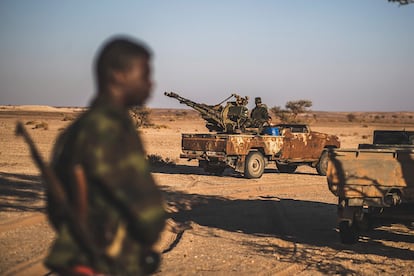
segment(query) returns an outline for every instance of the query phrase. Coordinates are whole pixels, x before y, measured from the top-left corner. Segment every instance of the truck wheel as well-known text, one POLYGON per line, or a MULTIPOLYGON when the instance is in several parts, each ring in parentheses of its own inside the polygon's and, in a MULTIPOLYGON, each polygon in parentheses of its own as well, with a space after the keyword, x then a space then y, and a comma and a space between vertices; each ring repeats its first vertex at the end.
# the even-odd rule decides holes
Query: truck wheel
POLYGON ((279 172, 284 173, 294 173, 297 168, 297 165, 287 164, 283 164, 276 162, 276 166, 279 172))
POLYGON ((324 150, 321 155, 319 159, 317 166, 316 164, 316 169, 319 175, 324 176, 326 176, 328 163, 328 152, 324 150))
POLYGON ((246 158, 245 164, 244 175, 245 177, 250 179, 255 178, 260 178, 264 172, 265 164, 263 155, 259 152, 255 151, 254 152, 250 152, 246 158))
POLYGON ((340 239, 342 243, 347 244, 353 244, 357 242, 359 238, 359 231, 355 223, 344 220, 339 223, 339 227, 340 239))

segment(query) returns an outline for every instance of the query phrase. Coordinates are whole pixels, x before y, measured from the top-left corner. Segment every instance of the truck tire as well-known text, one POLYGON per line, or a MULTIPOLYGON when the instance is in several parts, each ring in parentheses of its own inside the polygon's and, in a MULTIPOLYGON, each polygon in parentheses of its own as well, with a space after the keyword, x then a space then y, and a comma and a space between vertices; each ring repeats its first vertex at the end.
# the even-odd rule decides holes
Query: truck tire
POLYGON ((245 177, 250 179, 255 178, 260 178, 262 175, 264 171, 265 165, 264 157, 261 153, 257 151, 253 151, 248 154, 246 158, 245 163, 244 175, 245 177))
POLYGON ((283 164, 276 162, 276 166, 279 172, 282 173, 294 173, 296 171, 297 167, 297 165, 287 164, 283 164))
POLYGON ((316 164, 316 169, 319 175, 324 176, 326 176, 327 172, 328 160, 328 152, 325 150, 324 150, 321 155, 319 159, 317 166, 316 164))

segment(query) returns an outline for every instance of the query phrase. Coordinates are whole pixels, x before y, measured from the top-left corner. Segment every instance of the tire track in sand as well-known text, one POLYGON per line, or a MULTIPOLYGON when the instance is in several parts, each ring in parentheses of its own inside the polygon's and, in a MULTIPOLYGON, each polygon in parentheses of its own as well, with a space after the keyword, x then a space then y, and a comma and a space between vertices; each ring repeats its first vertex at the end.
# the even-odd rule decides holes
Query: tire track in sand
POLYGON ((11 231, 15 229, 28 226, 42 223, 46 221, 47 219, 46 215, 43 213, 34 213, 34 214, 23 217, 21 217, 9 219, 2 220, 0 224, 0 233, 11 231))

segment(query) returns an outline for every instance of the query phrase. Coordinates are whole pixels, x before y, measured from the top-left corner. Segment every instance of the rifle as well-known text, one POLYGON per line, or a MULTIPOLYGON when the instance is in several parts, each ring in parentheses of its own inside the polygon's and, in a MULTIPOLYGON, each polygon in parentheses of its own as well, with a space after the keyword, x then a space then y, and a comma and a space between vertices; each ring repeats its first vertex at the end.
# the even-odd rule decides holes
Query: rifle
POLYGON ((96 263, 96 257, 101 254, 92 243, 89 232, 87 232, 85 215, 86 209, 86 181, 83 170, 80 166, 75 166, 75 177, 77 180, 78 191, 80 192, 80 196, 75 207, 77 210, 72 209, 62 183, 51 168, 43 160, 37 148, 22 122, 17 122, 16 127, 15 134, 24 138, 24 140, 29 147, 31 156, 41 173, 46 185, 46 189, 52 199, 60 204, 61 211, 68 223, 69 230, 73 236, 79 247, 83 249, 90 257, 92 263, 96 263))

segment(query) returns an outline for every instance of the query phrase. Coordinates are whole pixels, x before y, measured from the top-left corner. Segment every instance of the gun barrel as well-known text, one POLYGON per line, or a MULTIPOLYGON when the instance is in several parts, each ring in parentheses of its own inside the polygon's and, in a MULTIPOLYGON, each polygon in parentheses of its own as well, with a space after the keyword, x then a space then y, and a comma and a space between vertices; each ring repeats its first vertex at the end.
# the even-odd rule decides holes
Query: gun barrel
POLYGON ((164 94, 169 97, 176 98, 179 102, 188 106, 199 112, 202 116, 203 119, 206 120, 208 125, 212 124, 216 126, 218 127, 216 128, 222 130, 225 128, 224 123, 221 112, 211 106, 204 104, 197 103, 185 98, 184 98, 173 92, 165 92, 164 94))
POLYGON ((174 98, 179 97, 179 95, 173 92, 164 92, 164 96, 165 95, 169 97, 173 97, 174 98))
POLYGON ((240 122, 244 123, 246 121, 245 118, 241 119, 240 110, 233 112, 229 112, 229 110, 240 109, 240 105, 246 105, 248 97, 242 98, 236 94, 232 94, 222 102, 218 104, 213 106, 194 102, 188 99, 184 98, 173 92, 165 92, 164 95, 170 97, 177 99, 179 102, 188 106, 199 112, 204 120, 207 122, 206 127, 211 131, 220 131, 231 132, 237 128, 241 129, 241 124, 240 122), (233 97, 237 98, 235 102, 228 102, 224 108, 221 104, 225 101, 233 97))

